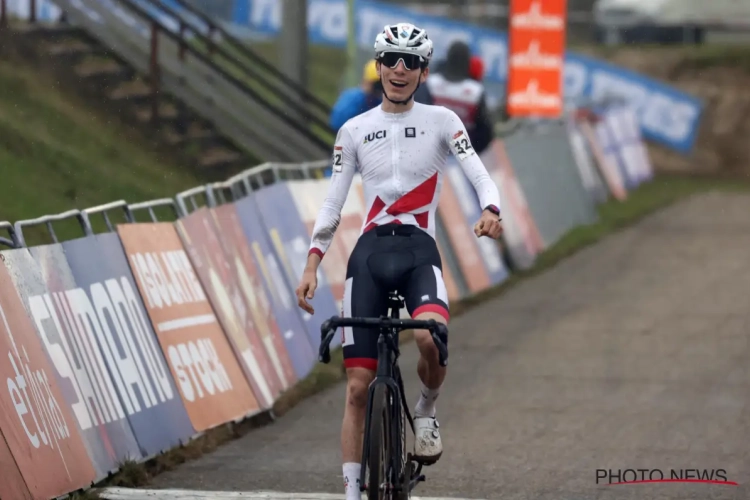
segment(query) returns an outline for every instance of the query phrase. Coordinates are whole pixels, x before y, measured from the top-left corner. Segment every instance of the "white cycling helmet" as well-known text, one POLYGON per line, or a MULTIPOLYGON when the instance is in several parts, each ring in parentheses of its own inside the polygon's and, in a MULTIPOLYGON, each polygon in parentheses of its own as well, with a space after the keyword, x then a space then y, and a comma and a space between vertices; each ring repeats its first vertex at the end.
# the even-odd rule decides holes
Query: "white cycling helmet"
POLYGON ((386 25, 381 33, 377 35, 374 46, 375 50, 375 58, 378 59, 384 52, 395 52, 420 55, 424 67, 428 64, 433 54, 433 42, 429 39, 426 31, 410 23, 399 23, 391 25, 386 25))

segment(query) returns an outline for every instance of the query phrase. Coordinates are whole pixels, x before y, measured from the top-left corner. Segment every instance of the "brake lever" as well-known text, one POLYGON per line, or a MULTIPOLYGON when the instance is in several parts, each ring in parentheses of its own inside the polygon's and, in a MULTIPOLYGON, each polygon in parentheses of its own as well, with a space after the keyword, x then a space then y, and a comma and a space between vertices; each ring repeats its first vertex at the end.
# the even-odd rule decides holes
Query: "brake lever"
POLYGON ((321 326, 321 344, 319 350, 319 361, 325 364, 329 363, 331 359, 330 350, 330 343, 332 339, 336 329, 331 326, 331 322, 329 318, 329 320, 325 320, 321 326))
POLYGON ((448 363, 448 357, 447 342, 448 330, 445 324, 435 322, 437 323, 434 329, 431 329, 433 338, 438 349, 439 361, 440 366, 445 367, 448 363))

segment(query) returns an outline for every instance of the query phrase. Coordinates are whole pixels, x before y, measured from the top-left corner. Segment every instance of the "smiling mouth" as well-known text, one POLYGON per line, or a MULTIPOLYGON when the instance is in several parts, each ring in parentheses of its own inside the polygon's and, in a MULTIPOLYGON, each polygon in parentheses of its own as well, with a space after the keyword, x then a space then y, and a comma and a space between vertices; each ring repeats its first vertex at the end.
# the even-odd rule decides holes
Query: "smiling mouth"
POLYGON ((398 80, 389 80, 390 83, 395 87, 400 88, 404 88, 407 86, 407 82, 398 80))

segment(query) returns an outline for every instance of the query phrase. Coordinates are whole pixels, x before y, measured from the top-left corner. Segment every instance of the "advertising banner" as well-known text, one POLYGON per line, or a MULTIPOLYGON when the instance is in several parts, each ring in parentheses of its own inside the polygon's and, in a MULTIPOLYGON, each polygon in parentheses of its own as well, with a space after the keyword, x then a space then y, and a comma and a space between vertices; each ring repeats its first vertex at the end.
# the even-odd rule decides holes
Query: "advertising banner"
POLYGON ((514 134, 503 141, 511 165, 519 167, 513 170, 528 203, 530 211, 542 237, 547 246, 553 245, 569 230, 578 225, 590 224, 596 222, 596 213, 593 201, 584 190, 572 152, 567 132, 563 124, 551 124, 541 129, 514 134))
MULTIPOLYGON (((289 190, 288 182, 265 187, 255 192, 253 198, 261 214, 263 223, 284 272, 293 291, 298 286, 307 260, 310 241, 310 236, 300 216, 297 211, 289 190)), ((339 316, 341 310, 337 306, 325 273, 319 267, 318 284, 314 297, 310 302, 315 310, 314 316, 300 309, 312 345, 316 351, 320 343, 320 324, 332 316, 339 316)), ((335 335, 331 347, 339 346, 342 340, 335 335)))
MULTIPOLYGON (((501 252, 496 241, 486 237, 476 238, 473 232, 473 226, 481 218, 482 209, 475 190, 453 157, 449 157, 445 169, 444 186, 449 183, 461 212, 464 216, 464 223, 468 237, 473 237, 476 242, 483 264, 491 285, 495 285, 504 281, 508 276, 508 271, 503 262, 501 252)), ((486 162, 487 155, 483 153, 481 158, 486 162)))
POLYGON ((566 0, 511 0, 509 19, 509 44, 507 109, 510 116, 530 116, 554 118, 559 117, 563 110, 563 79, 565 48, 566 14, 566 0))
MULTIPOLYGON (((144 457, 150 457, 188 441, 195 432, 190 421, 147 315, 118 236, 114 233, 106 233, 64 242, 62 248, 77 286, 66 291, 72 314, 81 318, 83 323, 93 330, 98 341, 98 345, 114 387, 119 396, 118 413, 123 412, 127 418, 144 457)), ((37 253, 35 257, 40 263, 49 260, 45 256, 37 253)))
POLYGON ((571 147, 581 179, 582 184, 593 200, 597 203, 602 203, 606 201, 608 197, 608 191, 594 163, 594 158, 578 125, 575 120, 570 120, 567 125, 571 147))
POLYGON ((648 157, 641 141, 640 132, 637 127, 636 118, 632 109, 626 106, 616 106, 606 111, 604 118, 608 125, 617 150, 619 161, 626 175, 627 187, 632 189, 650 178, 650 171, 648 157))
POLYGON ((468 226, 456 194, 450 181, 446 176, 443 183, 438 204, 438 211, 460 270, 468 287, 470 293, 476 293, 489 287, 490 281, 477 244, 477 238, 473 231, 474 222, 468 226))
POLYGON ((165 223, 139 223, 118 225, 118 231, 132 271, 157 336, 194 428, 199 432, 259 411, 259 405, 216 318, 173 224, 165 223))
POLYGON ((281 384, 273 370, 267 353, 259 337, 254 323, 231 268, 215 230, 212 219, 207 207, 202 207, 175 223, 193 267, 209 298, 215 312, 249 382, 261 407, 265 409, 270 408, 281 391, 281 384))
MULTIPOLYGON (((0 391, 0 427, 4 443, 13 455, 16 467, 2 468, 1 488, 4 493, 22 498, 26 496, 15 470, 19 471, 33 499, 46 500, 89 485, 95 480, 95 472, 89 456, 42 347, 6 267, 0 262, 0 362, 0 375, 6 390, 0 391)), ((7 456, 0 450, 0 460, 7 463, 7 456)))
POLYGON ((297 379, 280 330, 272 310, 269 298, 262 284, 261 274, 251 252, 234 204, 225 204, 210 210, 227 258, 254 322, 259 336, 284 390, 292 386, 297 379))
MULTIPOLYGON (((335 299, 340 309, 343 300, 348 259, 356 244, 362 229, 366 215, 366 210, 360 197, 356 195, 356 190, 352 189, 347 197, 341 212, 341 219, 331 243, 321 264, 335 299)), ((318 180, 310 180, 290 181, 285 183, 297 208, 297 211, 306 227, 309 237, 312 237, 315 221, 327 195, 330 180, 322 179, 318 180)))
POLYGON ((44 269, 35 261, 28 249, 7 250, 3 254, 6 264, 29 316, 43 345, 61 394, 77 425, 89 456, 95 468, 97 481, 118 469, 120 463, 126 460, 139 460, 143 457, 98 345, 95 331, 85 314, 88 301, 77 299, 83 291, 77 288, 71 271, 59 245, 53 245, 44 250, 36 249, 37 255, 43 252, 47 255, 44 269))
POLYGON ((516 264, 523 268, 530 266, 538 255, 544 248, 544 242, 529 209, 525 196, 518 182, 503 142, 495 139, 488 150, 485 164, 489 173, 500 189, 505 237, 510 252, 516 264))
POLYGON ((592 125, 587 122, 581 122, 580 127, 582 132, 586 138, 589 145, 597 159, 597 164, 602 175, 610 191, 615 198, 621 201, 627 199, 628 195, 619 167, 615 152, 610 145, 610 138, 608 129, 603 121, 599 121, 592 125))
MULTIPOLYGON (((303 311, 298 307, 293 289, 279 262, 261 219, 260 211, 256 207, 253 197, 249 196, 239 200, 234 204, 238 217, 254 259, 257 264, 263 287, 270 301, 271 309, 281 331, 289 355, 298 379, 305 378, 317 360, 317 352, 313 350, 307 328, 301 317, 303 311)), ((318 332, 317 342, 319 343, 320 333, 318 332)))

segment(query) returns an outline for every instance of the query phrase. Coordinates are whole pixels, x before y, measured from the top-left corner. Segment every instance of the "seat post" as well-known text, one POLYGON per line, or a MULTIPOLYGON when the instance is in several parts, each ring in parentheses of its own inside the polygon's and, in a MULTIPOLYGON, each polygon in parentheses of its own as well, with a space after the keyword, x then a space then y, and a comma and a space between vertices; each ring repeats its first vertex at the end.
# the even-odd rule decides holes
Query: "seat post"
POLYGON ((389 292, 388 303, 391 318, 399 318, 400 314, 400 310, 404 307, 404 302, 401 298, 397 292, 393 291, 389 292))

